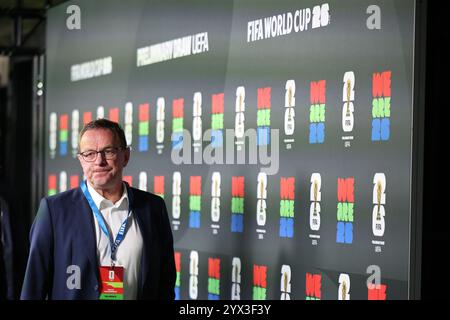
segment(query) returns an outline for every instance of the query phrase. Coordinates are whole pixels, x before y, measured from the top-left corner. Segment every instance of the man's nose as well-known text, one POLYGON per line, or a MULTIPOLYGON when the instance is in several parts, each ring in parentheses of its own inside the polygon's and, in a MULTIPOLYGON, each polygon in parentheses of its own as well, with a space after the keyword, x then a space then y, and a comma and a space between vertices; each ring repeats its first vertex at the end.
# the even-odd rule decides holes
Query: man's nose
POLYGON ((97 155, 95 162, 95 163, 99 165, 100 164, 106 163, 106 157, 103 151, 102 152, 98 152, 97 155))

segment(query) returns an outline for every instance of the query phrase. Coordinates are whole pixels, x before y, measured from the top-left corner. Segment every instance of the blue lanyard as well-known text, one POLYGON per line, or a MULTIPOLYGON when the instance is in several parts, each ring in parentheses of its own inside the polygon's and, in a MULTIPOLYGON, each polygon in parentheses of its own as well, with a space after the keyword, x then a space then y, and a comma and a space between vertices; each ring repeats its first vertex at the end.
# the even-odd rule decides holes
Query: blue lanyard
MULTIPOLYGON (((114 241, 110 235, 106 226, 105 221, 98 208, 93 200, 91 195, 88 190, 87 186, 87 182, 86 180, 81 184, 81 188, 85 197, 89 204, 96 218, 101 229, 106 236, 109 240, 111 249, 111 263, 114 264, 116 251, 123 239, 127 230, 126 228, 132 209, 132 205, 131 201, 130 192, 128 192, 129 206, 128 216, 127 217, 122 224, 114 241)), ((129 191, 127 183, 126 183, 127 191, 129 191)))

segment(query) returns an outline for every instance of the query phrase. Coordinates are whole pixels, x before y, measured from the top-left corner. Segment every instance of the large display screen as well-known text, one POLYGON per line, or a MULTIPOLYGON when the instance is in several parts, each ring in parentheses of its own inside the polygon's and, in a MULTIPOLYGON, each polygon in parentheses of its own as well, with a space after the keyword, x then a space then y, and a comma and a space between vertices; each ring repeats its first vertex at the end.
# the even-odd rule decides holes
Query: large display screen
POLYGON ((125 170, 124 180, 134 187, 160 195, 166 202, 174 237, 177 278, 176 299, 377 299, 410 299, 412 218, 411 199, 413 147, 413 104, 416 2, 411 0, 313 0, 279 1, 263 0, 97 1, 79 0, 59 5, 48 12, 46 67, 45 190, 49 196, 78 186, 84 177, 77 159, 77 136, 85 122, 104 117, 120 123, 126 132, 127 143, 132 147, 131 161, 125 170))

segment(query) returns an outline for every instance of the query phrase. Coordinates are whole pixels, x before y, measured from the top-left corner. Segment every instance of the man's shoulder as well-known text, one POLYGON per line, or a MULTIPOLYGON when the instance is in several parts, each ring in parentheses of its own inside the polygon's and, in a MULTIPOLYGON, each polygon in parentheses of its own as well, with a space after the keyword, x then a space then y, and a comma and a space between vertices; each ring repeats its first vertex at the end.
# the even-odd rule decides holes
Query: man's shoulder
POLYGON ((164 199, 161 197, 157 195, 150 192, 141 190, 136 188, 130 187, 130 188, 133 193, 133 195, 136 199, 137 200, 144 199, 153 203, 159 203, 164 202, 164 199))
POLYGON ((68 190, 51 196, 45 197, 45 198, 49 204, 57 204, 70 203, 76 200, 82 196, 82 191, 81 193, 80 188, 75 188, 68 190))

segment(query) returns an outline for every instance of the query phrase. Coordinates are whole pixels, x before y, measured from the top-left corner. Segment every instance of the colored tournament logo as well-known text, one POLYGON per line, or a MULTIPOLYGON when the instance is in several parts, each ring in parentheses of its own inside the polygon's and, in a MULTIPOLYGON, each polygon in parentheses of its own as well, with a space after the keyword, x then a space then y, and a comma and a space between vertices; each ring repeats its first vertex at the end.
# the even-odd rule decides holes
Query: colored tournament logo
POLYGON ((220 298, 220 259, 216 258, 208 258, 208 300, 219 300, 220 298))
POLYGON ((201 119, 202 113, 202 96, 201 92, 196 92, 194 93, 193 102, 193 122, 192 126, 193 136, 193 141, 194 152, 198 152, 201 150, 202 144, 202 117, 201 119))
POLYGON ((266 300, 267 292, 267 266, 263 265, 255 265, 257 264, 253 265, 253 300, 266 300))
POLYGON ((306 273, 306 300, 321 300, 322 279, 322 275, 320 274, 316 274, 306 273))
POLYGON ((236 112, 235 119, 235 133, 237 149, 239 152, 242 148, 242 145, 246 142, 244 141, 245 125, 245 86, 241 86, 236 89, 236 93, 235 112, 236 112))
POLYGON ((241 176, 232 176, 232 187, 231 210, 231 232, 243 232, 244 226, 244 210, 245 188, 245 177, 241 176))
POLYGON ((165 186, 165 177, 163 176, 154 176, 154 194, 155 194, 163 198, 164 200, 165 186))
POLYGON ((78 188, 79 186, 79 176, 77 175, 71 175, 70 178, 70 187, 71 189, 78 188))
POLYGON ((343 93, 342 102, 343 100, 342 117, 342 129, 346 135, 342 137, 345 147, 351 147, 351 141, 355 138, 350 134, 353 130, 354 124, 354 111, 355 89, 354 91, 355 83, 355 76, 353 71, 349 71, 344 74, 343 83, 344 81, 343 93))
POLYGON ((353 177, 349 178, 338 178, 338 189, 337 196, 338 200, 337 211, 337 227, 336 242, 339 243, 351 244, 353 241, 353 233, 354 211, 354 178, 353 177))
POLYGON ((139 174, 139 183, 138 188, 143 191, 147 191, 147 173, 145 171, 141 171, 139 174))
POLYGON ((284 140, 286 145, 286 149, 291 149, 292 145, 295 141, 294 135, 295 129, 295 104, 296 106, 295 97, 296 87, 295 80, 287 80, 285 87, 286 90, 285 95, 285 103, 284 126, 284 132, 286 136, 284 140))
POLYGON ((150 114, 150 107, 149 103, 144 103, 139 105, 139 129, 138 127, 139 143, 138 148, 140 152, 148 151, 149 149, 149 136, 150 114))
POLYGON ((173 174, 172 195, 173 195, 172 202, 172 215, 173 219, 172 223, 174 227, 174 231, 179 229, 180 222, 181 208, 181 176, 180 172, 174 172, 173 174))
POLYGON ((295 177, 280 177, 280 223, 279 236, 283 238, 293 238, 294 232, 294 214, 295 186, 295 177))
POLYGON ((180 296, 181 280, 181 253, 176 251, 174 253, 175 264, 176 272, 175 292, 175 300, 180 300, 180 296))
POLYGON ((311 144, 320 144, 324 143, 325 137, 325 127, 326 99, 326 80, 321 80, 316 82, 311 82, 310 87, 310 119, 309 142, 311 144))
POLYGON ((87 111, 83 113, 83 125, 84 125, 92 121, 92 113, 91 111, 87 111))
POLYGON ((57 192, 57 179, 56 175, 52 174, 48 175, 48 190, 47 195, 50 196, 55 195, 57 192))
POLYGON ((231 300, 240 300, 241 286, 241 271, 242 269, 241 262, 240 258, 236 257, 233 257, 232 264, 232 273, 231 277, 232 281, 231 294, 231 300))
POLYGON ((132 139, 133 135, 132 131, 133 127, 133 105, 131 102, 127 102, 125 105, 124 127, 124 128, 127 146, 131 146, 132 144, 132 139))
POLYGON ((220 205, 221 185, 221 176, 219 172, 214 172, 212 176, 211 189, 211 219, 213 223, 211 225, 213 234, 217 234, 220 227, 220 225, 218 225, 220 218, 220 209, 221 203, 220 205))
POLYGON ((211 146, 214 148, 219 148, 223 146, 223 139, 224 117, 224 93, 212 94, 212 104, 211 127, 211 146))
POLYGON ((198 295, 198 276, 199 272, 198 268, 199 260, 199 256, 197 251, 191 251, 190 254, 190 265, 189 269, 190 274, 189 281, 189 295, 190 299, 197 299, 198 295))
POLYGON ((63 156, 67 155, 68 149, 68 114, 64 114, 60 116, 60 124, 59 143, 60 141, 59 147, 60 145, 59 152, 62 157, 63 156))
POLYGON ((201 220, 201 199, 202 195, 201 180, 201 176, 190 176, 190 184, 189 207, 190 212, 189 221, 189 228, 200 228, 201 220))
POLYGON ((350 278, 348 274, 342 273, 340 273, 338 281, 339 281, 338 294, 338 300, 350 300, 350 278))
POLYGON ((162 96, 157 99, 157 103, 156 124, 156 138, 157 146, 156 146, 158 155, 159 154, 161 154, 164 147, 165 125, 165 100, 162 96))
POLYGON ((71 124, 71 144, 72 154, 73 158, 76 158, 78 151, 78 144, 79 124, 79 111, 76 109, 72 111, 71 124))
POLYGON ((109 109, 109 113, 108 118, 109 120, 114 122, 119 123, 119 108, 117 107, 113 107, 109 109))
POLYGON ((173 115, 172 124, 172 149, 177 150, 181 149, 183 144, 183 135, 184 123, 183 125, 184 117, 184 98, 173 99, 172 110, 172 117, 173 115))
POLYGON ((373 284, 369 284, 368 287, 368 300, 386 300, 387 298, 387 285, 383 284, 377 284, 379 285, 373 284))
POLYGON ((54 159, 56 154, 57 138, 57 115, 55 112, 51 112, 49 118, 49 147, 50 159, 54 159))
POLYGON ((266 146, 270 144, 270 135, 271 113, 271 87, 267 87, 263 88, 258 88, 257 93, 257 146, 266 146))
POLYGON ((129 175, 125 175, 124 177, 123 175, 123 181, 127 182, 130 187, 134 186, 133 185, 133 177, 129 175))
POLYGON ((387 141, 390 137, 390 127, 391 105, 391 71, 385 71, 385 72, 373 74, 373 84, 372 91, 373 95, 372 108, 372 134, 371 141, 387 141))
POLYGON ((288 265, 283 265, 281 269, 281 278, 280 285, 281 295, 280 300, 292 300, 290 299, 291 289, 291 276, 292 278, 291 267, 288 265))

